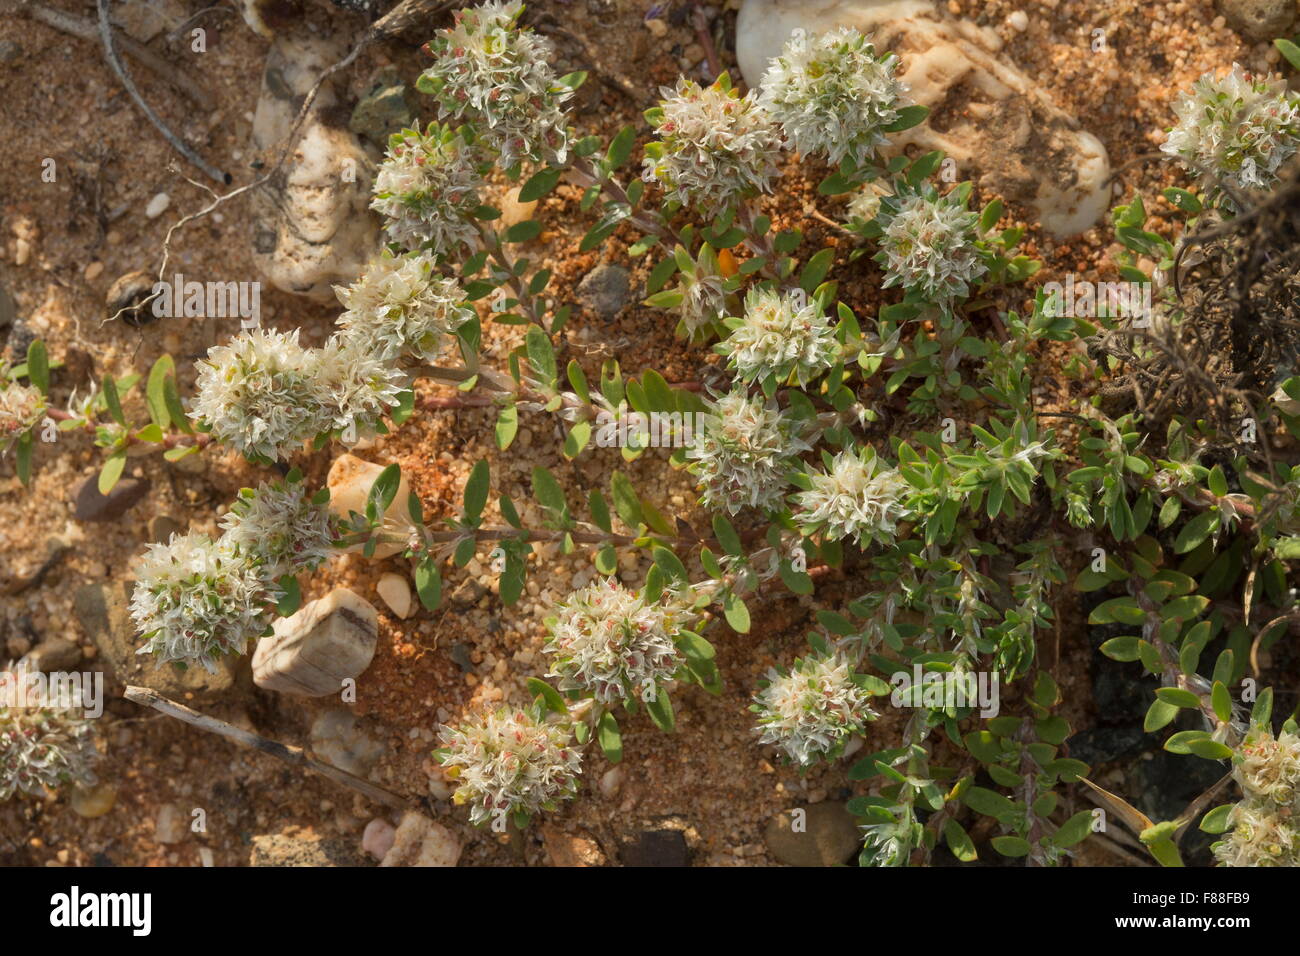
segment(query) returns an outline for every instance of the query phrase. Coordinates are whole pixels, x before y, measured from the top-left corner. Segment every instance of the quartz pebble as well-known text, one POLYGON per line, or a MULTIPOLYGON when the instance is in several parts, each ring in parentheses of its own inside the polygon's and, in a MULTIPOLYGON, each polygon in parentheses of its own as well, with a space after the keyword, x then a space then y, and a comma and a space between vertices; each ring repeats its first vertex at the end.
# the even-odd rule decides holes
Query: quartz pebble
POLYGON ((291 616, 275 620, 273 635, 259 640, 252 662, 254 682, 264 689, 305 696, 323 696, 339 692, 345 679, 358 677, 372 661, 377 641, 377 613, 370 603, 346 588, 336 588, 323 598, 310 602, 291 616))

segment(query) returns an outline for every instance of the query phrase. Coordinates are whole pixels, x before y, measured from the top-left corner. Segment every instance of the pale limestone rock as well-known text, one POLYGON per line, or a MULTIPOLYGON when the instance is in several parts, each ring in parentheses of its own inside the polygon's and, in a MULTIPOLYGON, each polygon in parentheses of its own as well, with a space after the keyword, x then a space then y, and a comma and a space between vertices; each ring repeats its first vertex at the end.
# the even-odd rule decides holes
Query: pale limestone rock
POLYGON ((370 821, 363 832, 362 845, 363 850, 378 860, 383 860, 393 847, 396 835, 396 831, 392 824, 381 818, 377 818, 370 821))
POLYGON ((356 715, 345 709, 333 709, 323 712, 313 723, 310 734, 312 751, 315 756, 357 777, 366 778, 384 751, 384 745, 369 734, 366 726, 356 715))
MULTIPOLYGON (((329 506, 332 512, 342 518, 347 518, 350 512, 364 515, 370 488, 384 467, 344 453, 333 462, 327 480, 331 496, 329 506)), ((394 501, 385 513, 382 531, 399 539, 388 543, 382 543, 376 548, 373 558, 380 559, 402 552, 416 529, 410 518, 407 504, 410 491, 407 479, 403 474, 394 501)), ((352 549, 361 552, 361 545, 352 549)))
POLYGON ((737 21, 736 54, 742 74, 752 87, 758 87, 771 59, 779 54, 790 34, 799 27, 814 35, 839 27, 852 27, 871 35, 878 49, 890 49, 901 57, 899 79, 909 87, 909 100, 932 110, 926 123, 893 137, 892 149, 913 145, 925 150, 941 149, 956 161, 959 178, 975 178, 984 190, 1032 207, 1044 228, 1057 236, 1074 236, 1095 225, 1110 205, 1108 154, 1100 141, 1054 103, 1026 74, 999 55, 1002 43, 994 29, 944 17, 930 0, 745 0, 737 21))
POLYGON ((420 814, 409 811, 403 815, 395 833, 393 845, 380 863, 380 867, 455 867, 462 850, 461 842, 452 831, 420 814))
MULTIPOLYGON (((272 284, 287 292, 301 294, 318 301, 331 301, 333 285, 346 285, 359 276, 368 260, 379 251, 379 218, 368 209, 376 164, 347 126, 325 122, 324 115, 338 100, 333 86, 327 81, 320 91, 296 139, 293 152, 267 186, 254 192, 254 262, 272 284)), ((254 117, 252 146, 270 162, 277 158, 305 97, 322 71, 346 55, 345 36, 326 38, 299 27, 277 32, 266 62, 262 92, 254 117)))
POLYGON ((411 616, 413 606, 410 586, 405 577, 396 573, 388 572, 381 576, 376 586, 376 590, 383 601, 398 618, 405 619, 411 616))
POLYGON ((336 588, 323 598, 310 602, 290 617, 275 620, 273 635, 259 640, 252 661, 254 682, 263 689, 314 697, 339 693, 343 680, 359 676, 372 661, 377 641, 377 612, 367 601, 346 588, 336 588))

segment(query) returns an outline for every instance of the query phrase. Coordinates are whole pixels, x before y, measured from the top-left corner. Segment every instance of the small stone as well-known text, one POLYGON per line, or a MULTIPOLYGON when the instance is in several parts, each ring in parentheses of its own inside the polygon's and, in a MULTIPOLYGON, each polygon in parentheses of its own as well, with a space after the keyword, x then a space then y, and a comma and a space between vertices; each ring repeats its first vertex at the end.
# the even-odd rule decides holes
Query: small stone
POLYGON ((609 320, 615 317, 628 301, 630 290, 630 274, 626 268, 614 264, 604 263, 592 270, 579 284, 577 294, 580 302, 604 320, 609 320))
MULTIPOLYGON (((328 475, 327 482, 331 495, 329 505, 331 511, 341 518, 347 518, 350 512, 364 514, 370 489, 384 467, 344 453, 333 462, 328 475)), ((380 560, 405 550, 415 529, 409 515, 407 503, 410 491, 407 477, 403 473, 393 502, 385 513, 381 530, 387 535, 393 536, 394 540, 382 543, 376 547, 373 557, 380 560)), ((352 550, 361 551, 363 547, 357 546, 352 550)))
POLYGON ((684 833, 676 829, 643 830, 631 840, 624 842, 621 849, 621 860, 624 866, 635 867, 683 867, 688 865, 688 847, 684 833))
POLYGON ((73 810, 80 817, 90 819, 101 817, 108 813, 115 805, 116 795, 116 788, 110 784, 103 783, 87 789, 78 788, 73 791, 70 802, 73 810))
POLYGON ((602 774, 599 783, 600 792, 606 797, 612 797, 617 794, 621 786, 624 775, 621 763, 602 774))
POLYGON ((1253 40, 1270 40, 1288 34, 1297 14, 1296 0, 1219 0, 1219 9, 1234 29, 1253 40))
POLYGON ((1007 22, 1010 27, 1018 32, 1024 32, 1028 29, 1029 21, 1027 13, 1022 10, 1016 10, 1008 16, 1007 22))
POLYGON ((71 671, 79 665, 82 659, 82 651, 80 646, 62 637, 50 637, 43 640, 26 656, 25 660, 42 673, 65 672, 71 671))
POLYGON ((311 828, 291 827, 279 833, 253 836, 250 866, 261 867, 346 867, 371 865, 372 861, 355 846, 355 838, 347 839, 322 837, 311 828))
POLYGON ((150 521, 148 527, 149 541, 156 543, 168 543, 173 534, 184 534, 184 526, 177 520, 167 515, 156 515, 150 521))
POLYGON ((109 288, 105 297, 105 319, 109 321, 122 321, 133 327, 141 327, 156 321, 159 317, 152 309, 156 299, 150 301, 156 276, 144 270, 138 270, 120 276, 109 288))
POLYGON ((23 635, 14 634, 7 637, 5 645, 8 656, 12 659, 18 659, 23 657, 30 650, 32 643, 30 639, 23 635))
POLYGON ((360 99, 352 113, 349 125, 351 131, 363 136, 382 148, 386 148, 390 136, 412 125, 414 114, 406 85, 393 81, 399 74, 394 70, 382 71, 368 94, 360 99))
POLYGON ((345 679, 356 678, 368 667, 374 655, 377 639, 377 613, 370 603, 346 588, 336 588, 324 597, 309 603, 290 617, 275 620, 273 635, 259 640, 252 661, 254 681, 260 688, 304 696, 323 696, 339 692, 345 679))
POLYGON ((93 282, 101 276, 104 270, 104 264, 97 260, 88 264, 83 271, 83 280, 88 283, 93 282))
POLYGON ((667 24, 659 18, 655 18, 645 21, 647 27, 652 34, 656 37, 662 37, 666 35, 667 31, 667 24))
POLYGON ((557 826, 549 823, 541 827, 543 843, 552 867, 590 867, 606 865, 606 860, 597 842, 588 835, 566 833, 557 826))
POLYGON ((537 199, 526 202, 519 202, 520 187, 516 187, 509 190, 504 196, 501 203, 501 216, 500 223, 502 227, 507 228, 534 218, 538 203, 537 199))
POLYGON ((170 198, 168 194, 164 192, 160 192, 150 200, 145 209, 145 214, 148 219, 155 219, 162 215, 168 208, 170 204, 170 198))
POLYGON ((186 832, 185 818, 181 810, 173 804, 168 803, 160 807, 155 823, 155 841, 164 844, 175 844, 183 840, 186 832))
POLYGON ((408 810, 403 816, 395 832, 393 845, 381 863, 381 867, 455 867, 462 851, 461 843, 452 831, 420 814, 408 810))
POLYGON ((121 478, 105 496, 98 491, 98 472, 84 478, 74 493, 75 508, 73 517, 78 521, 89 522, 106 522, 118 519, 143 498, 148 492, 150 485, 146 479, 121 478))
POLYGON ((17 314, 17 306, 15 301, 5 288, 0 287, 0 330, 6 329, 13 324, 17 314))
POLYGON ((389 572, 382 575, 377 584, 376 589, 380 597, 396 616, 402 619, 408 618, 412 612, 412 600, 410 586, 404 576, 389 572))
POLYGON ((384 745, 370 736, 360 718, 345 709, 332 709, 321 714, 313 723, 311 730, 311 747, 315 756, 340 769, 359 777, 366 778, 384 751, 384 745))
POLYGON ((14 259, 16 266, 25 266, 30 259, 32 248, 30 241, 25 238, 20 237, 15 239, 14 244, 14 259))
POLYGON ((18 59, 22 52, 20 45, 11 39, 0 40, 0 64, 5 64, 10 63, 18 59))
POLYGON ((831 866, 845 863, 859 850, 863 839, 854 820, 842 802, 822 802, 802 808, 803 813, 797 815, 789 811, 782 812, 770 820, 764 832, 764 839, 772 856, 780 862, 792 866, 808 867, 831 866))
POLYGON ((394 846, 396 831, 392 824, 381 818, 377 818, 370 821, 363 832, 362 845, 363 850, 378 860, 382 860, 394 846))

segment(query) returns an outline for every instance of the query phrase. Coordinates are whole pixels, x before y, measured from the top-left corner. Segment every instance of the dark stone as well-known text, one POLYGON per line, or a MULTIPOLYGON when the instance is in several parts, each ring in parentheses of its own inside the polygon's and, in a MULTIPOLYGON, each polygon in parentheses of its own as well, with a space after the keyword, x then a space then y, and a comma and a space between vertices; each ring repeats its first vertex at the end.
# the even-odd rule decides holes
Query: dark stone
POLYGON ((764 831, 764 839, 770 853, 778 861, 789 866, 806 867, 834 866, 846 863, 861 849, 863 838, 855 820, 844 803, 826 801, 801 808, 802 814, 797 817, 794 811, 784 811, 770 819, 764 831))
POLYGON ((15 301, 9 293, 2 287, 0 287, 0 330, 7 328, 13 324, 17 314, 17 306, 15 301))
POLYGON ((1138 726, 1125 727, 1097 727, 1077 733, 1066 741, 1070 757, 1085 762, 1092 768, 1128 758, 1159 747, 1160 741, 1156 736, 1145 732, 1138 726))
POLYGON ((6 343, 6 347, 11 362, 16 363, 25 361, 30 345, 36 341, 39 337, 30 327, 24 319, 15 316, 12 320, 6 343))
POLYGON ((12 40, 6 39, 0 41, 0 63, 9 63, 18 59, 21 55, 22 51, 20 45, 12 40))
POLYGON ((74 494, 75 507, 74 516, 76 520, 88 522, 104 522, 116 520, 145 496, 150 486, 148 481, 143 479, 121 478, 106 496, 98 491, 98 473, 84 479, 74 494))
POLYGON ((604 320, 613 319, 628 302, 630 291, 630 274, 627 269, 621 266, 606 263, 596 267, 582 280, 577 289, 577 296, 583 305, 604 320))
MULTIPOLYGON (((1175 820, 1190 803, 1215 784, 1229 771, 1229 764, 1188 755, 1180 755, 1160 750, 1145 758, 1134 761, 1127 769, 1124 782, 1125 792, 1117 794, 1130 802, 1155 822, 1175 820)), ((1195 823, 1187 828, 1179 845, 1185 863, 1190 865, 1211 865, 1209 847, 1218 837, 1201 832, 1195 823)), ((1205 810, 1234 799, 1234 788, 1222 792, 1205 810)))
POLYGON ((660 829, 639 832, 632 840, 624 841, 621 851, 621 860, 624 866, 637 867, 683 867, 688 865, 689 852, 685 836, 681 831, 673 829, 660 829))

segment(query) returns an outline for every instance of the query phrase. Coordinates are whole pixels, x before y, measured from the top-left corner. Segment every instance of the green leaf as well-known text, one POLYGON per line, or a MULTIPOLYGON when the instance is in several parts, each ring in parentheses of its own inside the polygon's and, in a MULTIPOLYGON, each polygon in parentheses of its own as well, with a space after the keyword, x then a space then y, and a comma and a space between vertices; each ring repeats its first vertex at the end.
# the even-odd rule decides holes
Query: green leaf
POLYGON ((26 486, 30 485, 33 444, 32 430, 29 429, 21 434, 16 441, 16 472, 22 485, 26 486))
POLYGON ((965 830, 957 821, 950 818, 945 821, 943 829, 944 838, 950 852, 959 860, 963 862, 973 862, 979 857, 973 842, 965 830))
POLYGON ((512 402, 500 408, 494 431, 497 448, 503 451, 507 449, 513 441, 518 431, 518 413, 517 406, 512 402))
POLYGON ((1292 67, 1300 71, 1300 46, 1287 39, 1279 38, 1274 41, 1274 45, 1292 66, 1292 67))
POLYGON ((518 196, 518 202, 525 203, 540 199, 551 191, 558 183, 562 174, 563 170, 558 168, 548 167, 539 171, 529 178, 520 189, 518 196))
POLYGON ((464 508, 466 518, 472 521, 479 518, 486 504, 489 492, 490 479, 489 462, 485 459, 477 462, 473 468, 464 488, 464 508))
POLYGON ((999 819, 1007 818, 1015 812, 1015 806, 1008 798, 998 792, 977 786, 972 786, 962 794, 962 801, 969 807, 979 813, 999 819))
POLYGON ((509 243, 520 243, 530 241, 540 235, 542 224, 536 220, 527 220, 515 224, 507 228, 503 235, 503 241, 509 243))
POLYGON ((30 343, 27 353, 27 374, 30 384, 44 394, 48 394, 49 386, 49 371, 48 354, 45 344, 40 340, 36 340, 30 343))
POLYGON ((744 557, 744 550, 740 537, 729 520, 721 514, 716 514, 712 519, 713 530, 718 543, 726 554, 736 557, 744 557))
POLYGON ((546 682, 534 677, 529 677, 526 682, 527 689, 535 698, 540 697, 549 712, 563 715, 568 713, 568 707, 563 697, 556 689, 546 682))
POLYGON ((168 376, 174 375, 174 364, 170 355, 164 354, 157 359, 151 368, 146 385, 146 403, 152 421, 164 430, 170 426, 171 418, 166 397, 166 383, 168 376))
POLYGON ((561 527, 567 527, 569 523, 568 506, 562 487, 552 473, 544 467, 536 466, 532 473, 532 484, 535 496, 540 504, 551 513, 552 520, 561 527))
POLYGON ((1232 710, 1231 697, 1227 688, 1223 682, 1217 680, 1213 685, 1211 694, 1212 700, 1212 706, 1216 716, 1222 722, 1228 722, 1231 718, 1232 710))
POLYGON ((126 419, 120 401, 116 382, 111 375, 103 378, 103 392, 107 408, 112 418, 120 425, 126 426, 126 419))
POLYGON ((1220 516, 1217 511, 1208 511, 1197 515, 1188 521, 1181 530, 1175 542, 1175 553, 1183 554, 1193 550, 1206 540, 1218 526, 1220 516))
POLYGON ((366 510, 366 517, 372 526, 377 525, 395 499, 401 479, 400 467, 396 464, 391 464, 383 469, 372 484, 367 497, 366 510))
POLYGON ((644 513, 639 499, 629 479, 622 472, 616 471, 612 474, 611 485, 612 494, 615 511, 623 522, 635 533, 639 530, 644 521, 644 513))
POLYGON ((116 484, 122 475, 126 462, 126 454, 123 449, 110 455, 103 465, 98 478, 98 489, 101 495, 107 495, 116 484))
POLYGON ((1072 847, 1083 841, 1091 832, 1093 816, 1091 810, 1082 810, 1072 816, 1053 833, 1050 839, 1053 845, 1064 848, 1072 847))
POLYGON ((822 283, 834 260, 835 248, 827 247, 814 254, 808 261, 800 273, 800 285, 803 290, 811 295, 814 290, 822 283))
POLYGON ((654 699, 645 703, 646 709, 652 721, 657 727, 665 732, 672 732, 675 727, 675 717, 670 698, 663 689, 659 688, 654 699))
POLYGON ((1005 835, 992 838, 991 844, 996 851, 1002 855, 1009 857, 1016 858, 1027 856, 1032 848, 1029 842, 1019 837, 1005 835))
POLYGON ((606 164, 611 171, 619 168, 628 160, 635 142, 635 130, 633 126, 627 124, 613 137, 606 155, 606 164))
POLYGON ((530 364, 542 384, 548 389, 553 389, 557 380, 557 365, 554 350, 549 337, 540 327, 530 326, 526 335, 526 349, 530 364))
POLYGON ((1212 834, 1220 834, 1226 832, 1230 825, 1230 816, 1235 804, 1225 804, 1208 811, 1202 818, 1199 824, 1199 829, 1204 832, 1212 834))
POLYGON ((1143 729, 1148 732, 1153 732, 1162 728, 1170 723, 1176 716, 1179 709, 1176 705, 1157 699, 1150 706, 1144 719, 1143 729))
POLYGON ((674 552, 664 546, 656 546, 652 549, 653 561, 671 577, 681 582, 688 582, 688 576, 687 569, 674 552))
POLYGON ((1159 700, 1179 708, 1199 708, 1201 702, 1199 697, 1192 692, 1182 688, 1170 687, 1161 687, 1156 690, 1156 695, 1159 700))
POLYGON ((729 626, 738 633, 749 633, 751 622, 749 611, 744 601, 733 592, 728 591, 723 600, 724 616, 729 626))
POLYGON ((297 580, 294 576, 286 574, 279 579, 278 583, 283 593, 277 604, 277 612, 280 616, 286 617, 295 613, 301 605, 301 591, 297 580))
POLYGON ((608 762, 616 764, 620 762, 623 754, 621 732, 615 717, 608 710, 601 714, 597 727, 597 740, 608 762))

